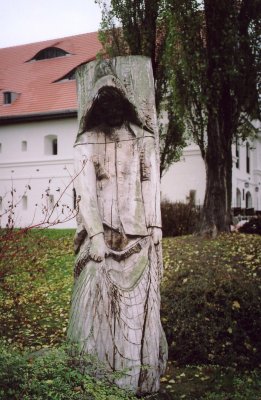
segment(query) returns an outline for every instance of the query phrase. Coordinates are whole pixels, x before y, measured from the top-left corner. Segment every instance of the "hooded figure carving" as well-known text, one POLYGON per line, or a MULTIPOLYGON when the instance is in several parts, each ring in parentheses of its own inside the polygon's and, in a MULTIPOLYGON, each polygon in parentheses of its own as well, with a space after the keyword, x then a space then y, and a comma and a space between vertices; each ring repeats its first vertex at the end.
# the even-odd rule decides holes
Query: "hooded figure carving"
MULTIPOLYGON (((123 57, 114 59, 115 67, 107 61, 89 63, 87 67, 92 78, 92 86, 88 93, 89 99, 80 118, 79 131, 75 145, 75 170, 78 175, 75 181, 75 188, 80 200, 79 205, 78 225, 75 241, 75 250, 77 254, 75 269, 75 281, 67 339, 78 344, 80 351, 96 355, 111 371, 124 371, 124 375, 115 381, 119 386, 130 389, 136 393, 151 393, 159 390, 159 379, 165 368, 167 353, 165 336, 161 326, 159 310, 160 306, 159 286, 162 269, 161 244, 160 189, 155 134, 152 119, 147 118, 143 108, 140 113, 134 101, 133 88, 118 78, 115 71, 117 65, 122 64, 123 57)), ((126 57, 129 62, 136 58, 148 67, 149 60, 144 57, 126 57)), ((86 66, 82 66, 77 81, 81 81, 81 74, 86 74, 86 66)))

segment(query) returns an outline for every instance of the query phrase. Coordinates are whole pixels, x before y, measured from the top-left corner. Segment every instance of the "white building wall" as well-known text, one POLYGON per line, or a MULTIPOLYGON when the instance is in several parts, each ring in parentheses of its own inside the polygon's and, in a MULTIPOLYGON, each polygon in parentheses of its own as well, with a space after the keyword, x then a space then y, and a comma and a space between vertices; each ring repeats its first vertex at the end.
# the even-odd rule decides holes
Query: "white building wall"
MULTIPOLYGON (((5 213, 13 201, 12 209, 14 213, 15 226, 29 226, 37 224, 46 218, 46 207, 49 203, 49 213, 52 208, 48 194, 53 196, 53 202, 59 201, 59 208, 56 208, 52 215, 52 221, 67 219, 73 207, 73 146, 78 126, 77 118, 68 118, 57 120, 14 124, 0 127, 0 215, 4 214, 0 221, 0 226, 4 227, 7 221, 8 214, 5 213), (57 136, 58 148, 58 155, 45 155, 45 139, 47 135, 57 136), (62 197, 61 195, 68 184, 69 185, 62 197), (12 188, 15 190, 12 198, 11 193, 12 188), (65 214, 61 214, 63 208, 65 214)), ((186 202, 191 191, 195 191, 195 199, 196 205, 203 205, 205 192, 206 176, 205 167, 199 149, 194 143, 185 148, 180 161, 172 165, 162 178, 161 185, 162 199, 186 202)), ((236 167, 236 155, 235 146, 233 146, 233 157, 234 163, 232 181, 232 207, 238 207, 238 198, 240 197, 241 208, 246 208, 247 204, 246 199, 248 195, 252 200, 252 208, 261 211, 261 133, 258 138, 250 143, 250 174, 246 170, 246 143, 241 143, 239 150, 239 168, 236 167)), ((58 228, 74 228, 76 224, 74 219, 54 226, 58 228)))
MULTIPOLYGON (((72 151, 78 125, 76 117, 59 120, 25 123, 4 126, 0 126, 0 195, 2 200, 0 204, 0 215, 13 204, 12 209, 14 213, 15 226, 25 226, 37 224, 47 218, 46 205, 50 214, 53 205, 60 198, 59 205, 52 214, 51 221, 66 220, 73 207, 73 166, 72 151), (46 155, 44 144, 46 135, 57 136, 58 155, 46 155), (71 181, 71 183, 62 196, 64 189, 71 181), (27 199, 27 208, 25 205, 25 195, 27 199), (13 196, 10 194, 13 187, 13 196), (26 146, 21 142, 27 142, 26 146)), ((66 228, 75 227, 75 221, 71 220, 54 227, 66 228)), ((9 212, 1 218, 1 227, 5 226, 9 212)))
POLYGON ((233 147, 234 164, 232 182, 232 207, 253 208, 257 211, 261 211, 261 134, 259 133, 258 137, 253 140, 249 140, 239 144, 239 166, 236 165, 236 156, 235 145, 233 147), (249 172, 247 172, 247 142, 249 145, 249 172))
POLYGON ((196 205, 203 205, 206 185, 206 175, 205 166, 198 146, 194 144, 191 144, 184 149, 183 154, 179 162, 172 164, 166 173, 162 176, 161 185, 162 199, 167 199, 171 201, 177 201, 186 202, 189 197, 190 191, 195 191, 195 201, 196 205))

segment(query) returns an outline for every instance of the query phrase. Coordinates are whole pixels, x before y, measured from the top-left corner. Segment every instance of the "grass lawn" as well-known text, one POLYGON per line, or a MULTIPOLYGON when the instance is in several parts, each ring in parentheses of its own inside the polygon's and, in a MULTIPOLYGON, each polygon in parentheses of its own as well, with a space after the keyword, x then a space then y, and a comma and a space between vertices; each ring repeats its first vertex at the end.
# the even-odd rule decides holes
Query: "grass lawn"
MULTIPOLYGON (((33 231, 21 236, 17 235, 11 240, 7 242, 2 241, 0 261, 0 336, 5 345, 19 349, 33 351, 47 347, 60 345, 65 339, 71 293, 73 282, 73 240, 74 230, 44 230, 33 231)), ((214 240, 201 240, 193 236, 170 238, 164 239, 163 244, 164 263, 166 270, 164 275, 163 286, 170 278, 169 271, 175 269, 181 277, 181 285, 186 284, 192 278, 187 274, 181 274, 183 265, 188 269, 196 271, 198 267, 212 268, 226 268, 228 274, 234 269, 240 270, 243 265, 251 275, 258 278, 258 269, 261 263, 261 237, 252 235, 232 234, 234 235, 223 235, 214 240)), ((162 379, 161 393, 149 398, 166 400, 170 399, 177 400, 183 399, 194 400, 261 400, 260 374, 257 369, 253 370, 238 370, 235 365, 228 366, 206 365, 181 365, 176 361, 169 361, 167 373, 162 379)), ((235 308, 240 307, 240 301, 232 303, 235 308)))

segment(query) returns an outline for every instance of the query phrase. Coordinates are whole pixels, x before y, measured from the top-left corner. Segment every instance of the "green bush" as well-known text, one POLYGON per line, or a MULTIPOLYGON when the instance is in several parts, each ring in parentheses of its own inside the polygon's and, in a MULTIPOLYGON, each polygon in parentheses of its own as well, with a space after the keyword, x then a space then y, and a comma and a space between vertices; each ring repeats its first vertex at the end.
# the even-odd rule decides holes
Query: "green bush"
POLYGON ((1 400, 108 400, 130 400, 136 397, 118 388, 109 381, 114 377, 104 374, 102 380, 95 379, 93 375, 94 369, 98 366, 100 372, 103 369, 92 359, 87 363, 90 368, 89 375, 81 373, 75 366, 80 362, 75 358, 70 357, 65 348, 54 349, 30 354, 22 353, 2 345, 0 347, 0 396, 1 400))
POLYGON ((260 363, 261 327, 261 301, 260 295, 261 279, 260 272, 261 260, 260 247, 261 241, 259 236, 235 234, 222 236, 214 240, 204 240, 190 236, 175 239, 175 244, 170 238, 164 241, 164 257, 165 271, 162 286, 162 319, 169 346, 170 357, 177 361, 179 365, 194 364, 217 364, 226 366, 257 367, 260 363))
POLYGON ((190 234, 196 231, 199 223, 200 212, 198 208, 194 206, 191 202, 187 203, 187 204, 180 202, 173 203, 167 200, 163 200, 161 204, 162 224, 163 236, 165 237, 178 236, 190 234))
POLYGON ((261 235, 261 216, 259 215, 258 217, 254 217, 252 218, 242 226, 239 228, 239 232, 244 233, 257 234, 261 235))

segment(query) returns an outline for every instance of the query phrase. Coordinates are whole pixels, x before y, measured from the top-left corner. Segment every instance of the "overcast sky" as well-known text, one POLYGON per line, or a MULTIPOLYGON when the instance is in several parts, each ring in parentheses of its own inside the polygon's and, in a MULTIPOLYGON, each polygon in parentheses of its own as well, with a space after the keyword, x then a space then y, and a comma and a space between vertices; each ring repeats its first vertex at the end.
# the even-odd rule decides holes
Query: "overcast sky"
POLYGON ((89 32, 98 31, 101 15, 99 6, 92 0, 0 0, 0 48, 57 38, 89 32))

